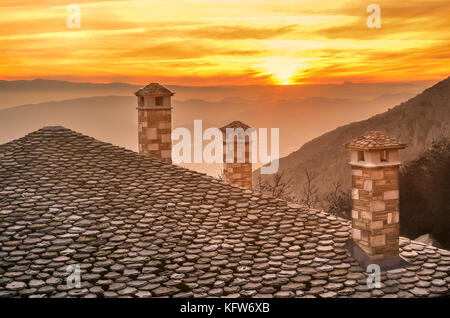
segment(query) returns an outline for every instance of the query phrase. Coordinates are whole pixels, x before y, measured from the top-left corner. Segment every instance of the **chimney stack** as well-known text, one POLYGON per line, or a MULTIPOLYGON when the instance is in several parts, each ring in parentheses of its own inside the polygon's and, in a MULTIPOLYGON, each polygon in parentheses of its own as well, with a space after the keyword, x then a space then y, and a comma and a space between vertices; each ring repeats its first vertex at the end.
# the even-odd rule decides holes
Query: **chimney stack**
POLYGON ((398 154, 400 149, 405 149, 405 145, 379 131, 371 131, 362 136, 355 139, 345 145, 350 151, 350 163, 352 174, 352 230, 353 246, 351 252, 359 262, 362 254, 364 267, 371 263, 378 264, 383 269, 397 268, 403 266, 405 262, 399 256, 399 183, 398 176, 400 163, 398 154))
POLYGON ((145 154, 162 160, 171 164, 171 153, 172 149, 171 132, 172 128, 171 121, 171 97, 175 94, 163 86, 157 83, 152 83, 137 91, 135 94, 138 98, 138 133, 139 153, 145 154))
POLYGON ((223 154, 224 158, 223 169, 224 182, 237 186, 252 190, 252 165, 250 155, 250 148, 251 136, 254 129, 247 125, 239 121, 234 121, 225 126, 220 128, 223 134, 223 154), (227 159, 227 148, 229 153, 233 152, 233 156, 229 155, 231 157, 227 159))

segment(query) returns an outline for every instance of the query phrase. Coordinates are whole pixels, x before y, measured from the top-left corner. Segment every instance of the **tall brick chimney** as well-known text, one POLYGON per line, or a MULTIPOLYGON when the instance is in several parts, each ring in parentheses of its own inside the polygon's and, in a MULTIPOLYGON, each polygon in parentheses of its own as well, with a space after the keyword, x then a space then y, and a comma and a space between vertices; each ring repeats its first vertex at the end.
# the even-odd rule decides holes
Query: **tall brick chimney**
POLYGON ((171 123, 171 98, 174 94, 166 88, 157 83, 152 83, 138 90, 135 94, 138 98, 138 133, 139 153, 146 154, 161 159, 171 164, 171 152, 172 148, 171 133, 172 126, 171 123))
POLYGON ((234 121, 225 126, 220 128, 223 134, 223 145, 224 149, 223 152, 224 158, 223 169, 224 181, 230 184, 249 189, 252 189, 252 166, 250 154, 250 149, 251 133, 255 130, 247 125, 239 121, 234 121), (233 151, 233 156, 230 156, 227 161, 227 149, 228 147, 228 152, 233 151), (234 130, 234 134, 230 132, 234 130), (229 161, 233 158, 232 162, 229 161))
POLYGON ((399 186, 398 175, 400 163, 398 154, 399 150, 405 148, 405 145, 379 131, 371 131, 362 136, 355 139, 345 145, 350 151, 350 163, 352 174, 352 235, 353 243, 363 251, 364 265, 371 263, 379 264, 384 269, 400 267, 403 263, 399 256, 399 186))

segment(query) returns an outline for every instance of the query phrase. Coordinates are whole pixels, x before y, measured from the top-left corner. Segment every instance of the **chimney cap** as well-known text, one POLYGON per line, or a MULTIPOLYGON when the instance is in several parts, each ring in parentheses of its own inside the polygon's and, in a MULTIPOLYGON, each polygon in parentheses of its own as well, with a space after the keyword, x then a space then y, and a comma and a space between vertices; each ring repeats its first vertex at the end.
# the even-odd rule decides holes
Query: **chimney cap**
POLYGON ((370 150, 393 149, 402 149, 406 147, 406 144, 402 144, 398 142, 395 138, 385 135, 382 131, 370 131, 361 136, 360 136, 345 144, 346 149, 361 150, 370 150))
POLYGON ((231 128, 235 129, 237 128, 241 128, 245 130, 246 130, 253 127, 251 127, 245 124, 240 121, 234 121, 226 125, 219 129, 225 133, 227 128, 231 128))
POLYGON ((146 86, 140 89, 136 92, 135 93, 136 96, 172 96, 175 94, 174 93, 170 91, 170 90, 163 86, 158 83, 151 83, 146 86))

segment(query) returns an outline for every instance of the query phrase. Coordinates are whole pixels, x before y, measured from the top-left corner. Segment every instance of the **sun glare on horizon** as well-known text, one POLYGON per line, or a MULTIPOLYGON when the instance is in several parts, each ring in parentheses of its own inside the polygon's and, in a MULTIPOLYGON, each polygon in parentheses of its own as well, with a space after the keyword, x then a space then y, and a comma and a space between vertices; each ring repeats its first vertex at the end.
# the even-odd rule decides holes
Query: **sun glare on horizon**
POLYGON ((298 60, 288 57, 270 57, 262 60, 258 66, 263 69, 262 74, 272 76, 273 84, 280 85, 288 85, 295 84, 294 78, 297 73, 302 67, 298 60))

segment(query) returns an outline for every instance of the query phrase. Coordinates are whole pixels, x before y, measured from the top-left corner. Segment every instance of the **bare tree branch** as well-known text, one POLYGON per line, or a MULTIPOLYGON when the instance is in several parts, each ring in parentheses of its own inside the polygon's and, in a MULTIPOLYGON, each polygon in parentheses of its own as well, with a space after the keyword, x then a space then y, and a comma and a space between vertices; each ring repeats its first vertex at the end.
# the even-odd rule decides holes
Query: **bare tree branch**
POLYGON ((352 203, 351 195, 349 191, 345 192, 341 190, 341 183, 339 181, 332 183, 332 190, 325 196, 325 200, 327 204, 327 212, 334 215, 348 219, 352 218, 351 217, 351 213, 352 203))
POLYGON ((315 206, 318 201, 318 189, 313 183, 314 179, 318 176, 316 174, 312 174, 309 170, 305 168, 304 171, 306 179, 306 183, 303 184, 302 195, 302 199, 299 201, 309 208, 311 208, 315 206))
POLYGON ((261 175, 258 176, 257 188, 260 192, 268 194, 274 197, 290 201, 294 201, 292 194, 291 188, 292 180, 284 177, 284 171, 272 175, 270 182, 262 179, 261 175))

